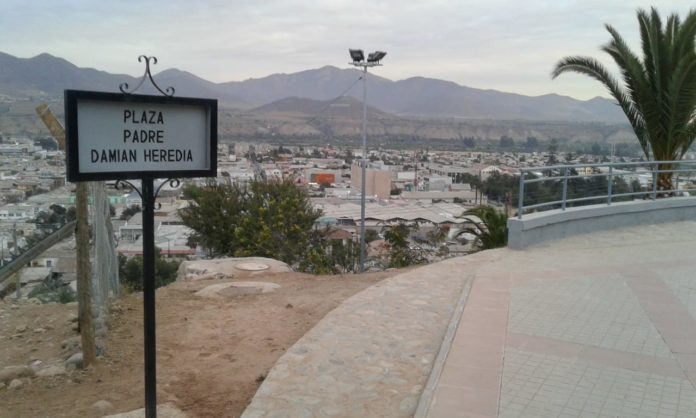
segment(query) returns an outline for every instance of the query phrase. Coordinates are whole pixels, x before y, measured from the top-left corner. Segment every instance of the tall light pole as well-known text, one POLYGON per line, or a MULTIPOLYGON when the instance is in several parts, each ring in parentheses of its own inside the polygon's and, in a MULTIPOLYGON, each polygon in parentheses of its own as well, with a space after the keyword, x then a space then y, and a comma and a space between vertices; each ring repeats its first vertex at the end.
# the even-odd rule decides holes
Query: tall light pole
POLYGON ((352 60, 349 64, 363 69, 363 113, 362 142, 363 154, 361 164, 361 218, 360 241, 360 273, 364 272, 365 262, 365 214, 366 178, 367 148, 366 143, 367 109, 367 71, 368 67, 381 66, 380 61, 386 56, 386 52, 382 51, 377 51, 369 54, 366 61, 363 50, 357 49, 349 49, 349 53, 352 60))

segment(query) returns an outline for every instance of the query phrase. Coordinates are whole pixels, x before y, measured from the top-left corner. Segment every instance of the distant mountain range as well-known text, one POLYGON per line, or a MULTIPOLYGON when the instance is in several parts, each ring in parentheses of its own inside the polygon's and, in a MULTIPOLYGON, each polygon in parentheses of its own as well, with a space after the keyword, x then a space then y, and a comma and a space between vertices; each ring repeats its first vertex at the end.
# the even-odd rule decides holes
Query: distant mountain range
MULTIPOLYGON (((375 108, 370 112, 383 112, 402 117, 544 121, 626 123, 625 118, 619 108, 610 100, 597 97, 586 102, 554 94, 533 97, 490 90, 476 89, 441 80, 419 77, 394 82, 370 73, 368 80, 368 103, 375 108)), ((362 93, 358 81, 362 73, 355 69, 341 69, 331 66, 289 74, 275 74, 262 78, 220 83, 214 83, 178 69, 167 69, 153 76, 161 87, 175 86, 177 96, 217 98, 222 107, 257 112, 297 111, 308 115, 326 105, 321 103, 334 99, 347 90, 347 95, 361 101, 362 93)), ((65 60, 45 53, 29 59, 19 58, 0 52, 0 95, 18 98, 44 98, 61 99, 64 89, 78 89, 104 91, 118 91, 119 84, 126 82, 133 86, 140 78, 122 74, 114 74, 89 68, 80 68, 65 60)), ((339 100, 331 111, 343 108, 355 116, 361 102, 339 100)), ((153 93, 151 88, 147 87, 139 92, 153 93)))

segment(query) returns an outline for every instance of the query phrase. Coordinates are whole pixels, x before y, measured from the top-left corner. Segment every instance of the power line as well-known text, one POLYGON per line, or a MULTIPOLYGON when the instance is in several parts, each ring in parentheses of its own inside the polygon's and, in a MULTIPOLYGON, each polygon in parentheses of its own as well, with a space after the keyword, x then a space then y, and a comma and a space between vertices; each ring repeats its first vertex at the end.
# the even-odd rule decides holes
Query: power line
MULTIPOLYGON (((328 101, 324 107, 323 107, 307 120, 306 123, 309 124, 313 122, 325 111, 333 104, 338 100, 345 96, 358 82, 362 80, 363 76, 362 75, 354 81, 351 85, 336 97, 328 101)), ((287 121, 272 129, 277 132, 283 127, 292 121, 287 121)))

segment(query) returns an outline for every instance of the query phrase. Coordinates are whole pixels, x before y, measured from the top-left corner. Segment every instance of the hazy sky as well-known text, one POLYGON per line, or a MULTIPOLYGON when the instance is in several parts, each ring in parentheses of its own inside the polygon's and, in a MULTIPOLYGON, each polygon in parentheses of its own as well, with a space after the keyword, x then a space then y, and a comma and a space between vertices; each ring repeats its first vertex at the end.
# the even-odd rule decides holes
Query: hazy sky
POLYGON ((81 67, 91 67, 111 72, 140 75, 143 66, 136 61, 139 54, 154 55, 160 60, 154 71, 175 67, 216 82, 258 78, 274 73, 287 73, 330 65, 348 68, 348 47, 388 51, 383 67, 375 69, 374 73, 393 80, 421 76, 445 79, 464 85, 531 95, 555 93, 586 99, 599 95, 607 96, 600 84, 580 75, 565 75, 551 81, 549 74, 555 62, 565 55, 590 55, 610 63, 598 49, 610 39, 603 23, 614 25, 635 49, 639 47, 635 9, 655 5, 664 17, 674 11, 684 16, 694 2, 686 0, 462 0, 335 0, 140 0, 136 1, 80 0, 0 0, 0 51, 26 58, 45 52, 62 57, 81 67))

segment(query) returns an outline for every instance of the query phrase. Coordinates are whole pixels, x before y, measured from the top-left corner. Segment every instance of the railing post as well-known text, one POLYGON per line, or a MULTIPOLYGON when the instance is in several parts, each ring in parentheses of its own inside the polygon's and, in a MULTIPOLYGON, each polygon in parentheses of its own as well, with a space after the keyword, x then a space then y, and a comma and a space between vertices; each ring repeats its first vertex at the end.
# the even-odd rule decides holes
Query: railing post
POLYGON ((523 208, 524 190, 524 186, 525 174, 524 170, 520 170, 520 182, 519 186, 518 207, 518 219, 522 219, 523 208))
POLYGON ((612 199, 613 176, 613 166, 609 165, 608 185, 607 204, 607 205, 611 205, 612 199))
POLYGON ((657 185, 658 169, 658 165, 656 164, 652 164, 653 166, 653 184, 652 197, 651 195, 652 200, 656 200, 657 190, 657 185))
POLYGON ((562 210, 565 211, 566 207, 567 194, 568 174, 569 170, 567 166, 564 171, 563 187, 562 196, 562 210))

